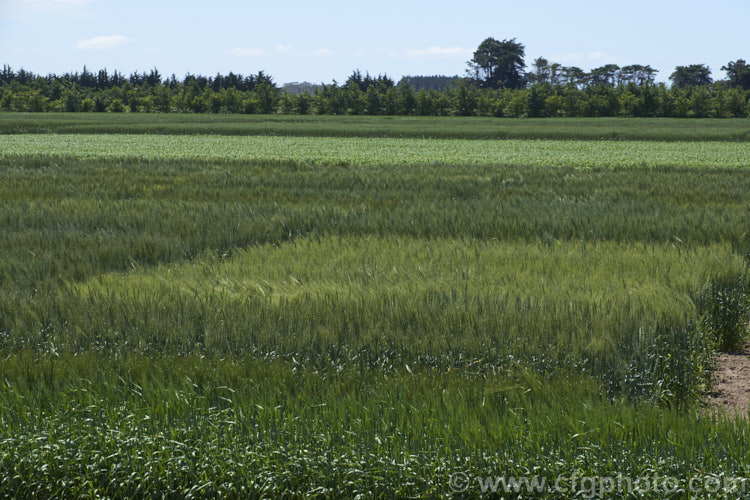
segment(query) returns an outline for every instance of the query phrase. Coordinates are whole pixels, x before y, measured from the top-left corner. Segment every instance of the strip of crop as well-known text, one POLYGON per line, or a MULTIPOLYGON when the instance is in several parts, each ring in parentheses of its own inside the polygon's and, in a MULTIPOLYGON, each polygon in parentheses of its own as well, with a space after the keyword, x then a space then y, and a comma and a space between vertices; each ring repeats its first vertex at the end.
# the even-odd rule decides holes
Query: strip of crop
POLYGON ((475 359, 492 366, 503 366, 514 359, 542 371, 564 367, 602 377, 613 392, 650 393, 658 379, 661 389, 683 400, 703 386, 713 340, 700 331, 701 302, 714 282, 739 281, 745 262, 722 245, 684 250, 670 244, 644 248, 637 244, 562 242, 539 244, 486 241, 338 238, 298 239, 280 247, 264 245, 237 252, 230 260, 206 260, 139 273, 100 275, 82 284, 20 300, 8 298, 0 304, 6 334, 2 347, 13 351, 54 345, 59 350, 76 352, 129 350, 153 354, 267 355, 273 353, 312 362, 358 362, 370 367, 403 363, 451 366, 463 358, 475 359))
POLYGON ((746 119, 705 119, 573 118, 516 119, 472 117, 337 116, 273 115, 228 115, 136 113, 119 114, 101 113, 14 113, 2 112, 0 116, 0 134, 40 133, 125 134, 166 134, 259 135, 337 137, 497 139, 611 140, 676 141, 734 141, 745 142, 750 139, 750 121, 746 119))
POLYGON ((255 136, 242 137, 230 136, 124 135, 119 134, 97 135, 26 134, 22 135, 0 135, 0 157, 11 158, 26 156, 114 159, 132 158, 147 159, 222 159, 226 160, 295 162, 309 164, 338 165, 512 165, 589 168, 629 167, 750 167, 750 144, 713 142, 693 143, 618 141, 522 141, 516 140, 498 141, 425 139, 289 137, 255 136))

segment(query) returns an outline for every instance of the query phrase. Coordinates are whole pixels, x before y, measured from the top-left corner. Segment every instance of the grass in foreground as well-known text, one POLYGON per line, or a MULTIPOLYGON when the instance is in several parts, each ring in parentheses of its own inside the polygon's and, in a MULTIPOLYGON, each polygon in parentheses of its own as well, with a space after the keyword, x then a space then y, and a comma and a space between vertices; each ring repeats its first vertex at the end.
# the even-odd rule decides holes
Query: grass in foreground
MULTIPOLYGON (((0 441, 0 496, 128 497, 141 496, 212 498, 219 496, 253 498, 314 496, 320 498, 409 496, 455 499, 450 483, 451 474, 461 472, 473 477, 538 475, 552 484, 559 475, 565 478, 561 484, 570 488, 573 476, 675 477, 683 481, 674 497, 687 497, 688 478, 696 477, 699 488, 716 478, 748 476, 750 459, 747 420, 704 417, 697 411, 679 412, 603 398, 592 379, 556 374, 544 377, 517 366, 476 376, 465 370, 366 371, 338 366, 314 370, 284 360, 222 360, 195 357, 151 359, 128 354, 115 358, 93 353, 58 357, 22 353, 0 363, 0 418, 4 425, 0 441)), ((617 496, 665 498, 662 489, 617 496)), ((482 492, 478 481, 473 481, 464 497, 473 499, 482 492)), ((742 492, 722 491, 723 497, 742 498, 742 492)), ((547 498, 570 498, 570 494, 548 492, 547 498)), ((592 491, 579 483, 580 495, 592 491)))

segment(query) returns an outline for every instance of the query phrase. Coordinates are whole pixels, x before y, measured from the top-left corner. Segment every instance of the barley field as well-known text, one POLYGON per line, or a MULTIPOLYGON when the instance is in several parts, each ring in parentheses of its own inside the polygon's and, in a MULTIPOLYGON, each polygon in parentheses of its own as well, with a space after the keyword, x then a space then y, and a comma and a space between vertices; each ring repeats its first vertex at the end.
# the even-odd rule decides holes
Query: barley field
MULTIPOLYGON (((337 498, 472 498, 485 494, 481 478, 503 475, 564 479, 567 492, 546 490, 534 496, 559 499, 590 494, 569 478, 587 476, 674 477, 678 489, 618 492, 614 497, 743 498, 750 485, 691 493, 687 480, 699 476, 699 484, 750 475, 750 436, 746 414, 716 413, 705 405, 718 350, 737 350, 747 335, 750 246, 750 152, 747 121, 632 120, 524 121, 517 131, 511 120, 274 117, 138 115, 37 115, 0 113, 0 497, 337 498), (470 479, 465 488, 454 483, 457 473, 470 479)), ((501 498, 526 495, 512 488, 487 493, 501 498)))

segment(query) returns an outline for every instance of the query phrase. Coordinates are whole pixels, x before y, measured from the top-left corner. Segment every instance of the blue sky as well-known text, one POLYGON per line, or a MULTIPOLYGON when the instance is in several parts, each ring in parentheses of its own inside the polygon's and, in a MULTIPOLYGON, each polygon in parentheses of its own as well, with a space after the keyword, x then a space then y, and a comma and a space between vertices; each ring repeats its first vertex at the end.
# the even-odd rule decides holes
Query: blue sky
POLYGON ((710 65, 715 79, 724 77, 719 67, 736 58, 750 60, 750 0, 679 1, 631 0, 627 2, 530 0, 526 1, 383 1, 373 2, 327 1, 236 2, 220 0, 210 1, 0 0, 0 62, 42 74, 80 70, 85 63, 90 69, 118 69, 126 73, 157 67, 163 74, 183 76, 187 72, 209 74, 232 72, 246 74, 264 70, 278 83, 297 81, 325 82, 345 80, 355 67, 373 74, 385 73, 398 80, 402 75, 463 74, 474 49, 485 37, 514 38, 526 45, 527 64, 540 55, 565 65, 576 65, 586 70, 605 64, 649 64, 660 71, 657 79, 665 82, 675 66, 699 63, 710 65))

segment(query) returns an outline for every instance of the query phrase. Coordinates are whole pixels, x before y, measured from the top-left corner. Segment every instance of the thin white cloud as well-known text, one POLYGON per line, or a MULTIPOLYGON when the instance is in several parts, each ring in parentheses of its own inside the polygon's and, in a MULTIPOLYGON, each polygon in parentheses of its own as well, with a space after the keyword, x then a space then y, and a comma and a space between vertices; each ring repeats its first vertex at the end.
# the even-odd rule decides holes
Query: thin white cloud
POLYGON ((231 50, 230 49, 229 53, 240 57, 250 57, 261 56, 266 55, 266 51, 260 48, 235 48, 231 50))
POLYGON ((117 34, 114 35, 94 37, 89 39, 83 39, 78 41, 75 46, 78 49, 111 49, 128 43, 132 41, 132 39, 123 35, 117 34))
POLYGON ((318 56, 325 56, 332 55, 333 51, 327 48, 319 48, 313 52, 313 55, 318 56))
POLYGON ((92 2, 94 0, 51 0, 53 4, 54 3, 56 4, 71 5, 84 5, 92 2))
POLYGON ((473 53, 473 49, 466 49, 459 47, 446 47, 434 46, 423 49, 415 49, 407 50, 406 53, 408 56, 425 57, 464 57, 469 56, 473 53))
POLYGON ((293 47, 289 44, 280 44, 276 46, 276 51, 279 52, 289 52, 292 48, 293 47))

